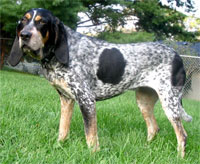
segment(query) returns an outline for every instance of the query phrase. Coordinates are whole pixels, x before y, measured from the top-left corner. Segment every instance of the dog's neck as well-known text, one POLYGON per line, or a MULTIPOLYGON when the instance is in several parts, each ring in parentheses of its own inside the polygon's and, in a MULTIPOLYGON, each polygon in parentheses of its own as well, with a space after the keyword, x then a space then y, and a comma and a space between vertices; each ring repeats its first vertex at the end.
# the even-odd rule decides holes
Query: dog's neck
MULTIPOLYGON (((48 46, 43 48, 43 53, 44 53, 46 57, 45 58, 41 60, 41 64, 43 68, 46 68, 51 69, 58 65, 63 68, 63 67, 67 68, 66 66, 58 62, 55 56, 55 47, 51 45, 48 46)), ((74 51, 75 47, 80 39, 85 36, 73 30, 67 26, 64 26, 67 33, 68 42, 69 50, 69 54, 73 49, 73 53, 74 51)))
POLYGON ((55 55, 54 51, 50 51, 47 56, 43 59, 41 61, 42 65, 50 63, 50 62, 55 55))
POLYGON ((41 60, 41 64, 43 69, 50 69, 52 70, 55 66, 55 65, 59 64, 59 63, 56 58, 55 56, 54 47, 50 47, 45 49, 44 47, 43 51, 46 57, 45 58, 41 60))

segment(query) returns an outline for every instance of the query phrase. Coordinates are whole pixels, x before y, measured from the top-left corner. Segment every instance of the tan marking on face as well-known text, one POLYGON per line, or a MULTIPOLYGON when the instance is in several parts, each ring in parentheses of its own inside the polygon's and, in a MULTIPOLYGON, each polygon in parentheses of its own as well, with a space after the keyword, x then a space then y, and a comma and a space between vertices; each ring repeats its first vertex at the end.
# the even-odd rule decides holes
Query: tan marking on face
POLYGON ((35 21, 40 21, 42 17, 39 15, 38 14, 35 18, 35 21))
POLYGON ((25 15, 26 18, 30 20, 32 16, 30 15, 32 14, 28 13, 25 15))
POLYGON ((44 44, 48 41, 49 37, 49 32, 48 30, 44 39, 43 37, 43 42, 44 44))

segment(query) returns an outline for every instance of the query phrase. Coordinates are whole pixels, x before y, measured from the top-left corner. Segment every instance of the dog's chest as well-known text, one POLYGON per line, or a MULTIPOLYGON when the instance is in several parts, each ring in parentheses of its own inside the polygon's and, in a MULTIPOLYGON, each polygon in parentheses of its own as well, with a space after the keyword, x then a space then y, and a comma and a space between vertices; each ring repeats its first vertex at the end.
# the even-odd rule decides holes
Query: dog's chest
POLYGON ((75 99, 75 98, 74 94, 73 94, 71 89, 66 81, 62 78, 60 79, 55 79, 50 82, 53 87, 61 94, 66 98, 69 99, 75 99))
POLYGON ((75 99, 75 97, 73 92, 66 79, 66 77, 65 77, 60 74, 55 70, 50 70, 52 71, 48 70, 49 71, 45 70, 44 69, 45 73, 44 73, 46 78, 55 89, 63 96, 68 99, 75 99))
POLYGON ((53 87, 66 98, 69 99, 75 99, 75 98, 74 94, 73 94, 71 89, 68 84, 65 80, 61 78, 62 79, 54 79, 54 80, 50 82, 53 87))

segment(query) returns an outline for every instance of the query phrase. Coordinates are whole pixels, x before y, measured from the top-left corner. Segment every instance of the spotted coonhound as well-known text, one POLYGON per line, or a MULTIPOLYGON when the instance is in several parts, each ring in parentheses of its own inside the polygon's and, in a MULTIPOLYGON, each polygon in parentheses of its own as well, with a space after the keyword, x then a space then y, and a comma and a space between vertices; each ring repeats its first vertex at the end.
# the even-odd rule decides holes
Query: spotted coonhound
POLYGON ((175 131, 178 143, 178 148, 179 154, 183 157, 185 153, 185 148, 187 135, 182 124, 181 119, 190 122, 193 118, 187 114, 182 106, 182 90, 185 82, 186 76, 182 61, 179 55, 172 49, 162 44, 150 42, 146 43, 120 44, 114 44, 83 35, 72 30, 66 26, 56 17, 50 11, 41 8, 28 10, 18 23, 16 30, 16 37, 9 58, 9 63, 13 66, 17 65, 25 54, 40 61, 46 78, 58 92, 60 96, 61 106, 61 114, 58 141, 64 140, 69 132, 70 122, 73 112, 74 102, 77 101, 81 110, 84 122, 86 139, 88 146, 93 148, 94 152, 99 146, 97 131, 97 121, 95 104, 97 100, 102 100, 110 98, 120 94, 128 90, 136 90, 136 97, 137 103, 146 123, 148 135, 147 140, 152 140, 157 133, 159 129, 153 113, 153 109, 155 104, 159 98, 166 115, 173 127, 175 131))

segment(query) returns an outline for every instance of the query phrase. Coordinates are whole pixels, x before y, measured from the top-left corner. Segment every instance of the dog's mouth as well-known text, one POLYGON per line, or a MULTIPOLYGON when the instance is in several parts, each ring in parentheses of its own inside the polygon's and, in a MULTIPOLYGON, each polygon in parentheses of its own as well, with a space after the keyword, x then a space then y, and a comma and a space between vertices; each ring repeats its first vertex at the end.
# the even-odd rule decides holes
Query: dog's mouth
POLYGON ((40 47, 38 50, 34 50, 30 47, 27 45, 23 45, 22 48, 23 52, 27 55, 35 59, 40 60, 41 60, 42 56, 41 58, 41 52, 40 54, 41 50, 40 47))

